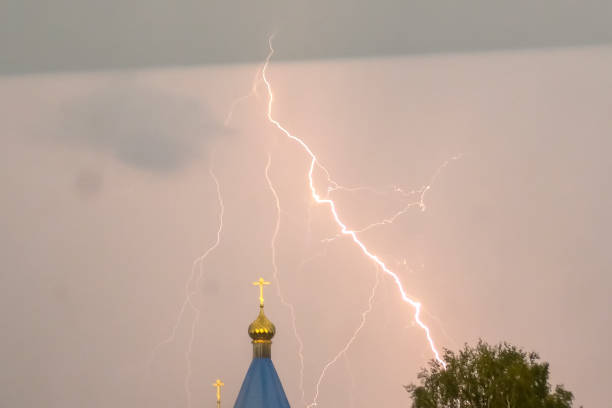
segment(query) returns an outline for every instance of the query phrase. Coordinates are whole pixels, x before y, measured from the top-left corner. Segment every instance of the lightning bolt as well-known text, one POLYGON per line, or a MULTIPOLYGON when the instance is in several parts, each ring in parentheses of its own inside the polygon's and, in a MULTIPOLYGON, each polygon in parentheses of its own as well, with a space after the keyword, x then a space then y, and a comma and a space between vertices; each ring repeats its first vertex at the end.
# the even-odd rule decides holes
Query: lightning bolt
MULTIPOLYGON (((349 349, 365 325, 367 316, 372 310, 374 298, 380 282, 381 271, 391 277, 400 293, 402 300, 414 308, 414 319, 418 326, 425 332, 428 343, 437 361, 446 367, 437 350, 429 329, 421 320, 422 304, 408 296, 398 276, 358 238, 358 234, 378 226, 390 224, 413 207, 417 206, 424 212, 426 208, 425 196, 442 170, 453 160, 457 160, 460 156, 453 157, 442 164, 431 177, 429 183, 419 190, 407 191, 395 186, 390 190, 407 198, 418 196, 418 201, 410 201, 401 209, 390 217, 356 230, 349 229, 338 214, 335 203, 330 196, 334 191, 347 191, 351 192, 363 190, 381 194, 381 190, 365 187, 344 187, 335 182, 326 168, 320 163, 312 150, 302 139, 292 134, 273 117, 274 94, 267 73, 274 50, 271 36, 269 40, 269 52, 264 64, 257 71, 253 79, 250 93, 234 100, 224 121, 225 126, 229 125, 236 107, 242 102, 253 95, 257 96, 259 82, 264 82, 268 98, 266 118, 286 137, 301 146, 310 159, 308 174, 308 184, 314 202, 328 206, 333 219, 340 230, 338 237, 347 236, 377 267, 376 281, 370 293, 367 309, 362 312, 360 323, 344 346, 323 368, 317 381, 313 402, 306 406, 310 408, 317 405, 321 386, 328 370, 341 358, 346 357, 349 349), (322 197, 315 186, 314 173, 318 169, 324 173, 328 186, 326 195, 322 197)), ((193 261, 190 275, 185 285, 185 296, 169 336, 154 348, 149 366, 151 366, 158 352, 163 346, 173 342, 188 306, 193 312, 189 341, 184 355, 187 367, 184 382, 187 407, 191 408, 192 400, 190 383, 192 375, 191 355, 202 310, 194 303, 194 298, 201 284, 205 274, 203 264, 206 259, 220 244, 225 210, 219 181, 214 172, 212 159, 209 173, 215 184, 219 209, 218 218, 219 222, 215 242, 193 261)), ((291 314, 293 331, 298 345, 298 353, 300 364, 300 389, 302 402, 306 405, 304 387, 304 345, 297 329, 295 307, 283 297, 279 276, 276 245, 281 226, 281 209, 279 196, 270 178, 271 154, 268 159, 265 169, 265 178, 276 205, 276 221, 270 243, 272 267, 278 295, 282 304, 288 308, 291 314)), ((318 256, 324 256, 325 251, 303 261, 297 269, 302 269, 306 263, 318 256)))
POLYGON ((228 127, 233 117, 234 111, 237 106, 252 96, 257 96, 257 88, 260 81, 260 75, 262 68, 260 67, 256 72, 253 78, 252 83, 251 90, 249 93, 234 99, 229 109, 224 122, 224 127, 228 127))
POLYGON ((318 401, 321 385, 326 374, 330 367, 334 365, 341 357, 346 355, 347 352, 365 325, 367 316, 371 312, 373 307, 373 303, 380 281, 380 273, 377 269, 376 277, 376 281, 371 291, 368 301, 368 306, 366 310, 362 312, 360 323, 350 338, 345 345, 324 367, 321 372, 315 387, 315 395, 312 403, 311 403, 306 407, 309 408, 318 405, 318 401))
POLYGON ((298 346, 298 352, 300 367, 300 374, 299 385, 302 403, 306 405, 305 399, 304 382, 304 355, 303 353, 304 345, 297 329, 297 325, 294 305, 288 302, 283 295, 280 283, 276 258, 276 243, 280 229, 281 219, 281 209, 279 196, 273 184, 269 174, 271 165, 272 157, 268 153, 268 160, 265 169, 265 176, 269 190, 272 194, 275 201, 276 211, 276 220, 274 229, 270 244, 271 254, 271 258, 273 269, 273 276, 275 283, 277 294, 281 301, 281 303, 289 309, 291 315, 292 327, 298 346))
MULTIPOLYGON (((381 220, 355 230, 356 234, 366 232, 374 228, 395 223, 396 219, 405 214, 413 207, 417 207, 424 212, 427 208, 425 200, 426 194, 430 191, 439 175, 452 161, 458 160, 462 157, 462 153, 444 161, 435 171, 430 178, 428 183, 421 188, 416 190, 406 191, 400 187, 396 186, 391 187, 390 191, 385 191, 369 187, 344 187, 337 184, 329 189, 330 192, 337 191, 345 191, 349 192, 366 191, 380 195, 392 192, 397 193, 403 197, 412 200, 415 195, 419 198, 414 201, 408 201, 401 209, 390 216, 381 220)), ((326 238, 320 241, 326 243, 330 242, 342 237, 342 233, 330 238, 326 238)))
POLYGON ((429 345, 437 361, 444 367, 446 367, 446 363, 442 360, 431 335, 429 327, 421 320, 421 314, 422 304, 408 296, 404 288, 398 275, 394 272, 358 238, 357 231, 349 229, 341 219, 337 211, 335 202, 330 198, 323 198, 316 189, 313 177, 315 168, 319 168, 327 175, 328 181, 331 180, 329 173, 325 167, 318 161, 317 157, 307 144, 300 138, 291 133, 277 120, 273 116, 274 95, 271 84, 267 76, 267 71, 271 58, 274 53, 274 49, 272 45, 273 35, 269 39, 269 52, 261 72, 261 76, 266 88, 268 94, 267 115, 268 121, 272 124, 283 134, 289 139, 301 146, 310 159, 310 163, 308 174, 309 186, 313 200, 318 204, 325 204, 329 209, 333 219, 339 228, 342 235, 350 237, 356 246, 361 250, 364 255, 372 261, 384 272, 393 279, 400 294, 403 301, 414 307, 414 319, 419 326, 425 333, 429 345))
POLYGON ((182 321, 188 305, 194 313, 193 319, 191 325, 190 336, 185 354, 185 357, 187 366, 184 384, 186 395, 187 406, 191 408, 191 400, 190 381, 192 373, 191 360, 191 354, 195 337, 197 326, 199 322, 201 311, 193 302, 193 298, 201 284, 204 277, 204 272, 203 264, 207 257, 220 245, 225 209, 219 181, 213 170, 213 162, 214 150, 211 158, 209 170, 209 174, 214 182, 216 188, 217 202, 219 207, 218 218, 218 225, 215 242, 193 261, 189 277, 185 284, 185 297, 180 307, 173 326, 168 337, 163 340, 154 347, 149 360, 147 373, 149 373, 152 365, 162 347, 175 341, 178 329, 182 321))
POLYGON ((200 319, 201 311, 193 302, 193 297, 197 292, 201 285, 204 274, 203 261, 220 245, 221 239, 221 235, 223 228, 223 220, 225 209, 219 181, 214 172, 211 159, 211 165, 209 172, 215 183, 218 203, 219 207, 219 222, 215 242, 196 260, 194 264, 199 264, 199 273, 195 282, 193 291, 189 292, 187 298, 187 302, 194 312, 194 317, 192 321, 191 334, 185 356, 187 367, 184 386, 187 397, 187 407, 191 408, 191 400, 190 381, 192 373, 191 359, 191 355, 195 338, 196 329, 200 319))

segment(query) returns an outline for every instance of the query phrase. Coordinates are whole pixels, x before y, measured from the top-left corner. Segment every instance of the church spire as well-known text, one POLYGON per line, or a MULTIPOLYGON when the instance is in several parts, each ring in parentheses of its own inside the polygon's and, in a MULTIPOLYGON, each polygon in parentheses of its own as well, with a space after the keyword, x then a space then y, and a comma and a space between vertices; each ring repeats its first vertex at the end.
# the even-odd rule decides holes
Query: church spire
POLYGON ((249 335, 252 339, 253 349, 253 358, 271 358, 271 340, 277 331, 273 323, 265 316, 264 309, 264 304, 263 289, 265 285, 269 285, 271 282, 266 282, 262 277, 252 285, 259 286, 260 292, 260 309, 258 317, 249 325, 248 331, 249 335))
POLYGON ((254 282, 253 283, 254 286, 259 286, 260 290, 260 298, 259 296, 260 304, 260 308, 263 308, 264 306, 263 288, 264 288, 265 285, 270 285, 270 282, 265 281, 263 278, 258 278, 260 279, 254 282))
POLYGON ((248 332, 253 344, 253 358, 246 375, 235 403, 234 408, 290 408, 280 380, 271 359, 271 343, 276 331, 274 324, 267 318, 264 312, 264 306, 263 287, 270 284, 262 278, 252 284, 259 287, 259 299, 260 303, 259 314, 255 320, 249 325, 248 332))
POLYGON ((218 408, 222 407, 221 406, 221 391, 220 393, 221 387, 225 385, 220 379, 217 379, 215 383, 211 384, 214 386, 212 387, 216 387, 217 407, 218 408))

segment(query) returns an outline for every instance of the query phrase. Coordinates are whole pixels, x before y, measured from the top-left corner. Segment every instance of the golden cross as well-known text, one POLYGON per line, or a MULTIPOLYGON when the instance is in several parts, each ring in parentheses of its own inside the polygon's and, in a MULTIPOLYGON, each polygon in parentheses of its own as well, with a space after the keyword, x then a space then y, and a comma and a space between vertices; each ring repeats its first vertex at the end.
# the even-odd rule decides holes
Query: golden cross
POLYGON ((217 403, 220 403, 221 398, 220 391, 221 387, 225 385, 220 379, 217 379, 215 383, 211 384, 217 389, 217 403))
POLYGON ((260 290, 260 306, 264 307, 263 306, 264 304, 263 289, 264 285, 268 285, 271 283, 266 281, 262 278, 261 277, 258 281, 254 282, 253 283, 254 286, 259 286, 260 290))

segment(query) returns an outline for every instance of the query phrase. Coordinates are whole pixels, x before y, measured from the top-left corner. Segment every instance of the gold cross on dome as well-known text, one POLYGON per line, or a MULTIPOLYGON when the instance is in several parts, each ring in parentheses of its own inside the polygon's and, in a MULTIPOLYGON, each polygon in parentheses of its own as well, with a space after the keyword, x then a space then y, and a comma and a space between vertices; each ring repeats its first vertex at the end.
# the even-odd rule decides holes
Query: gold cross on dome
POLYGON ((264 304, 263 289, 264 285, 268 285, 271 283, 266 281, 262 278, 261 277, 258 281, 254 282, 253 283, 254 286, 259 286, 260 290, 260 299, 259 297, 260 302, 260 306, 264 307, 263 306, 264 304))
POLYGON ((215 383, 211 384, 217 389, 217 403, 219 403, 221 399, 220 391, 221 387, 225 385, 220 379, 217 379, 215 383))

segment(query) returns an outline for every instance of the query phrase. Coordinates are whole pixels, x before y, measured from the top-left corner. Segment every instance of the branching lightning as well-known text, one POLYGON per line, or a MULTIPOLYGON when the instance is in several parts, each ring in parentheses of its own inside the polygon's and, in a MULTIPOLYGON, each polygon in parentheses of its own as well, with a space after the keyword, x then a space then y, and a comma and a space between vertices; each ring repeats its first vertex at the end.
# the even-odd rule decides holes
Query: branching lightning
MULTIPOLYGON (((307 405, 304 388, 304 344, 297 328, 295 308, 293 304, 287 301, 282 292, 277 261, 277 242, 280 230, 282 213, 279 196, 270 176, 272 158, 269 154, 265 169, 265 179, 275 202, 276 220, 270 243, 273 277, 280 302, 289 309, 292 321, 292 329, 297 342, 300 371, 299 385, 303 406, 310 408, 317 406, 321 387, 329 369, 343 357, 347 360, 347 352, 355 341, 365 325, 367 317, 372 310, 375 297, 383 273, 390 277, 395 284, 403 301, 414 308, 414 321, 425 333, 428 344, 435 358, 442 366, 447 367, 437 349, 429 328, 421 319, 421 313, 425 314, 421 304, 407 294, 398 275, 389 268, 386 263, 360 240, 359 235, 374 228, 390 224, 416 206, 422 211, 426 210, 425 198, 441 171, 460 156, 452 157, 441 164, 430 178, 428 183, 420 189, 409 191, 397 186, 392 186, 383 190, 366 187, 344 187, 335 182, 327 169, 319 161, 317 157, 304 140, 290 133, 273 115, 274 95, 271 83, 268 77, 268 68, 273 55, 272 36, 269 40, 269 52, 264 63, 257 71, 253 80, 250 93, 234 100, 225 119, 225 127, 231 122, 235 108, 242 102, 252 96, 257 96, 258 86, 263 83, 267 92, 267 104, 266 117, 283 135, 300 146, 311 160, 307 171, 308 185, 314 203, 327 207, 340 232, 337 236, 322 241, 327 242, 347 236, 376 267, 376 281, 371 290, 366 309, 361 314, 361 321, 340 351, 325 364, 317 380, 313 401, 307 405), (356 192, 361 190, 379 194, 397 194, 402 197, 403 205, 399 211, 382 220, 357 229, 350 229, 342 220, 332 196, 338 191, 356 192), (328 186, 321 194, 314 183, 315 172, 323 172, 328 186)), ((209 173, 216 186, 217 198, 219 207, 216 240, 205 252, 193 261, 190 275, 185 285, 185 296, 169 336, 154 348, 149 363, 150 368, 160 348, 174 341, 188 307, 193 311, 193 318, 190 327, 190 335, 184 355, 186 362, 186 371, 184 381, 187 408, 192 406, 191 386, 192 369, 191 356, 202 311, 193 300, 205 276, 204 261, 220 244, 225 210, 219 181, 214 172, 212 159, 209 173)), ((297 269, 300 270, 314 258, 325 255, 327 247, 302 262, 297 269)))
MULTIPOLYGON (((401 209, 390 216, 381 220, 355 230, 356 233, 362 233, 381 226, 392 224, 401 216, 405 214, 412 208, 417 207, 422 211, 426 211, 427 208, 425 200, 426 195, 431 189, 439 175, 452 161, 458 160, 463 156, 459 154, 444 161, 431 176, 429 182, 421 188, 416 190, 406 191, 400 187, 394 186, 385 191, 369 187, 344 187, 336 184, 328 190, 329 192, 338 191, 346 191, 351 192, 362 191, 366 191, 377 194, 386 194, 390 192, 396 193, 408 200, 401 209), (416 195, 416 201, 414 198, 416 195)), ((342 234, 337 234, 335 237, 322 239, 324 243, 332 241, 342 236, 342 234)))
MULTIPOLYGON (((280 199, 270 177, 271 157, 269 153, 267 163, 265 169, 265 177, 269 188, 275 200, 276 216, 275 226, 270 245, 272 256, 273 276, 276 284, 277 292, 282 304, 286 306, 290 311, 294 335, 298 343, 298 353, 300 364, 300 376, 299 385, 302 403, 309 408, 317 405, 321 386, 327 372, 341 357, 346 356, 347 352, 365 325, 367 316, 372 311, 374 298, 380 282, 380 273, 377 268, 376 281, 369 296, 367 309, 362 313, 360 323, 344 346, 323 368, 317 381, 316 386, 315 394, 313 402, 307 405, 305 400, 304 379, 304 356, 303 351, 304 345, 297 329, 297 324, 294 305, 286 301, 285 297, 283 296, 279 279, 278 268, 276 260, 276 243, 280 229, 281 219, 281 212, 280 199)), ((327 251, 325 250, 312 256, 302 261, 298 268, 298 271, 302 269, 306 263, 317 257, 324 255, 327 251)))
POLYGON ((182 303, 169 336, 158 344, 153 350, 148 364, 149 370, 159 351, 162 347, 173 342, 175 340, 178 329, 183 319, 187 306, 193 310, 194 314, 191 324, 190 336, 185 354, 185 357, 187 366, 184 384, 186 395, 187 407, 191 408, 191 402, 190 379, 192 374, 191 359, 191 354, 195 338, 196 330, 201 314, 201 310, 194 304, 193 299, 199 288, 204 277, 204 272, 203 264, 207 257, 220 245, 225 209, 219 181, 213 170, 213 161, 211 157, 209 173, 215 184, 218 204, 219 208, 218 217, 218 225, 215 242, 193 261, 190 275, 185 285, 185 297, 182 303))
POLYGON ((316 167, 320 169, 327 175, 328 180, 331 180, 329 173, 325 167, 318 161, 317 157, 307 144, 303 140, 289 132, 279 121, 274 118, 273 113, 274 95, 271 84, 267 76, 267 71, 270 60, 274 52, 272 44, 272 37, 270 37, 269 42, 270 51, 261 72, 262 79, 266 87, 268 95, 267 118, 278 130, 288 138, 301 146, 310 159, 310 164, 308 172, 309 187, 311 192, 312 197, 317 204, 323 204, 327 205, 334 220, 343 235, 350 237, 355 244, 359 247, 363 254, 376 264, 383 271, 392 278, 396 285, 404 302, 408 303, 415 309, 414 318, 416 322, 421 328, 425 332, 428 343, 436 359, 444 368, 446 363, 442 360, 431 335, 429 327, 421 320, 421 311, 422 307, 421 303, 409 297, 404 289, 399 276, 390 269, 378 256, 371 252, 363 242, 357 237, 357 231, 349 229, 341 219, 337 211, 335 202, 330 198, 323 198, 316 189, 313 175, 316 167))
POLYGON ((234 110, 238 105, 252 96, 257 96, 257 87, 260 80, 260 74, 262 68, 259 68, 255 74, 252 82, 251 91, 247 94, 237 98, 231 104, 223 124, 226 128, 230 123, 233 117, 234 110))
POLYGON ((373 303, 380 281, 380 273, 377 267, 376 281, 371 291, 368 301, 368 306, 366 310, 362 312, 360 323, 350 338, 345 345, 323 368, 317 381, 315 389, 315 395, 313 401, 306 408, 310 408, 318 405, 318 400, 320 392, 320 388, 323 380, 329 368, 335 364, 341 357, 345 356, 347 352, 365 325, 367 316, 371 312, 373 307, 373 303))
POLYGON ((267 163, 265 169, 265 177, 269 188, 275 200, 276 212, 276 220, 274 230, 270 244, 271 252, 271 258, 273 269, 273 276, 275 283, 277 294, 281 301, 281 303, 289 309, 291 315, 292 327, 298 346, 298 353, 300 365, 300 375, 299 386, 301 394, 301 399, 304 405, 306 404, 305 400, 304 381, 304 357, 303 353, 304 345, 297 329, 297 325, 294 305, 288 302, 282 294, 281 286, 278 274, 278 268, 276 258, 276 242, 280 230, 281 218, 281 212, 280 199, 270 177, 269 171, 271 166, 271 156, 269 153, 267 163))
POLYGON ((196 261, 199 265, 199 273, 195 282, 193 291, 189 292, 187 298, 187 302, 194 311, 194 316, 191 329, 191 334, 185 356, 187 364, 187 369, 185 379, 185 389, 187 397, 187 407, 191 408, 191 403, 190 380, 192 372, 191 361, 191 354, 195 338, 195 334, 201 313, 201 311, 193 302, 193 297, 197 292, 200 287, 204 274, 203 262, 209 255, 213 251, 220 245, 221 239, 221 235, 223 228, 223 220, 225 209, 219 181, 212 168, 212 159, 209 172, 215 183, 218 203, 219 205, 219 221, 215 243, 205 251, 196 261))

